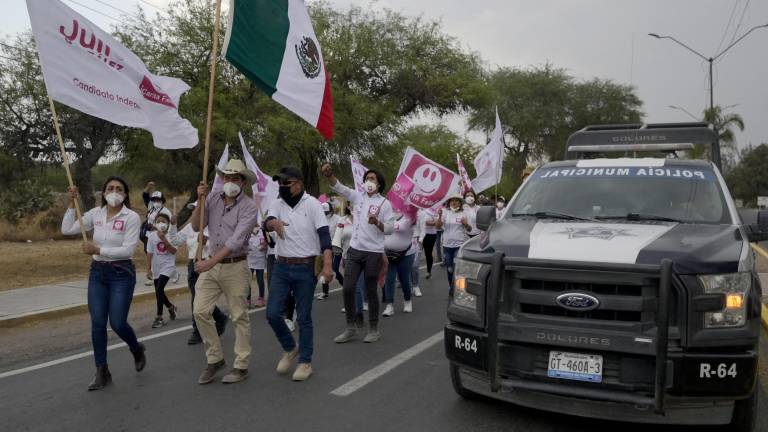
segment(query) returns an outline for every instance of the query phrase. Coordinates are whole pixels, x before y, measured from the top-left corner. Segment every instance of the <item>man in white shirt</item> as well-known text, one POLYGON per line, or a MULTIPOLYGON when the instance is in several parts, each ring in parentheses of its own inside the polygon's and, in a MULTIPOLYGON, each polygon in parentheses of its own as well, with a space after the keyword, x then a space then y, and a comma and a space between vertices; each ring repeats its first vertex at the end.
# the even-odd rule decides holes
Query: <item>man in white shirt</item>
POLYGON ((267 319, 283 349, 284 353, 277 366, 277 372, 284 375, 288 372, 294 359, 298 358, 298 364, 292 376, 294 381, 303 381, 309 378, 313 372, 311 364, 313 349, 313 326, 311 313, 316 282, 315 261, 317 256, 323 255, 323 270, 320 277, 325 280, 332 280, 332 261, 331 240, 327 221, 319 201, 305 192, 302 173, 298 168, 285 167, 272 179, 279 182, 279 199, 273 201, 268 210, 264 226, 266 232, 275 232, 278 237, 276 247, 276 261, 271 279, 267 308, 267 319), (291 292, 295 298, 299 333, 299 342, 298 346, 284 320, 286 299, 291 292))
POLYGON ((392 233, 394 214, 390 203, 382 194, 385 188, 384 176, 376 170, 368 170, 363 176, 365 192, 358 192, 343 185, 337 180, 329 164, 325 164, 321 169, 334 191, 348 200, 352 206, 353 216, 353 233, 351 243, 345 260, 343 292, 347 325, 346 330, 335 339, 335 343, 343 343, 353 340, 357 335, 355 299, 356 284, 361 273, 364 278, 369 310, 369 330, 363 341, 370 343, 381 339, 378 327, 379 311, 379 301, 377 282, 381 268, 384 262, 385 235, 392 233))

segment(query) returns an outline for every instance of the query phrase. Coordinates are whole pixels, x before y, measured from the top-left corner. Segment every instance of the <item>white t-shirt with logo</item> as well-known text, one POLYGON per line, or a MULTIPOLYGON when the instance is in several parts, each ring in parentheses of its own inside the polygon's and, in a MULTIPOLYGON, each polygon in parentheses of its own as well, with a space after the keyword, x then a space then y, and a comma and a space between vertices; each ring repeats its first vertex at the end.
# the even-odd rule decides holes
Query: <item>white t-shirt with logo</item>
POLYGON ((401 215, 401 217, 393 222, 393 230, 392 234, 386 236, 385 246, 387 251, 388 250, 399 252, 408 249, 406 256, 412 255, 416 253, 416 249, 413 245, 414 230, 415 224, 410 218, 401 215))
POLYGON ((481 230, 477 228, 476 220, 477 218, 477 213, 480 207, 479 205, 470 206, 465 204, 463 208, 464 213, 467 217, 468 224, 472 227, 468 234, 472 237, 481 233, 481 230))
POLYGON ((466 215, 464 211, 455 212, 449 209, 444 209, 442 213, 443 229, 442 242, 444 247, 448 247, 453 248, 462 246, 468 239, 467 231, 461 221, 466 215))
MULTIPOLYGON (((173 278, 176 272, 175 254, 170 251, 167 246, 159 237, 155 230, 147 235, 148 239, 146 251, 148 254, 152 254, 151 265, 152 275, 153 279, 157 279, 162 275, 173 278)), ((169 242, 173 243, 169 234, 165 234, 168 238, 169 242)))

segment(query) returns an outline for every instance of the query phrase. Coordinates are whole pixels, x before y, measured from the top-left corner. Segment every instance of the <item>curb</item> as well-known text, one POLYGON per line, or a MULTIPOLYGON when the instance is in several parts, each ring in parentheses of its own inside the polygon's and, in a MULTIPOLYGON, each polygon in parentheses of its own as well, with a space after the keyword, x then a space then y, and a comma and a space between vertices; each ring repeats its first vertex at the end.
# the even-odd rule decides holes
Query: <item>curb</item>
MULTIPOLYGON (((83 304, 78 304, 59 307, 46 310, 33 312, 0 320, 0 328, 10 328, 36 321, 60 318, 73 315, 87 311, 88 307, 87 303, 83 304)), ((187 285, 177 285, 175 286, 166 288, 165 293, 168 295, 177 295, 188 291, 187 285)), ((133 302, 146 300, 155 297, 154 291, 148 291, 133 295, 133 302)))

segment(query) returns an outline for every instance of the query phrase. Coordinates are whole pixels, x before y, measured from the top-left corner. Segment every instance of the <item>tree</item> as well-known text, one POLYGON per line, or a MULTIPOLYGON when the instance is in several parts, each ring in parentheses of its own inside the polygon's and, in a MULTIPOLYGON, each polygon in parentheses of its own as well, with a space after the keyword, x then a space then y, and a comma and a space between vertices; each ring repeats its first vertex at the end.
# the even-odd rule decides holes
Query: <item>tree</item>
POLYGON ((740 162, 726 175, 726 180, 730 190, 735 197, 744 200, 745 204, 755 206, 758 196, 768 196, 768 176, 766 176, 766 167, 768 167, 768 144, 764 143, 754 148, 749 150, 743 154, 740 162))
MULTIPOLYGON (((214 163, 226 143, 239 149, 237 132, 242 131, 251 152, 265 171, 273 172, 285 164, 298 165, 303 171, 307 188, 312 194, 319 191, 318 166, 321 161, 329 161, 338 167, 347 166, 350 153, 362 159, 373 159, 375 155, 393 155, 393 148, 408 119, 422 112, 445 114, 464 109, 478 87, 478 79, 483 73, 478 55, 463 51, 454 39, 443 34, 438 23, 407 17, 388 11, 379 13, 356 7, 343 11, 334 10, 325 2, 310 5, 310 12, 331 78, 335 117, 335 139, 328 143, 308 124, 267 97, 225 61, 219 61, 216 83, 211 158, 214 163)), ((142 15, 132 18, 116 35, 146 62, 150 69, 183 79, 193 88, 181 99, 180 110, 202 133, 205 125, 213 11, 210 2, 199 0, 178 0, 169 6, 167 14, 149 18, 142 15)), ((200 149, 163 152, 152 149, 145 134, 133 131, 126 139, 126 167, 145 170, 150 175, 189 190, 198 182, 202 160, 200 149)))
POLYGON ((470 129, 484 132, 489 136, 495 125, 495 108, 497 107, 503 127, 507 152, 504 171, 512 177, 511 188, 520 183, 520 174, 528 162, 564 158, 565 143, 569 135, 590 124, 620 123, 639 123, 643 114, 640 110, 642 103, 631 87, 600 79, 583 82, 576 81, 563 70, 547 64, 541 67, 529 68, 500 68, 489 75, 482 97, 476 98, 477 104, 472 107, 468 124, 470 129))
POLYGON ((734 127, 743 132, 745 126, 744 121, 740 115, 736 113, 727 113, 723 107, 717 105, 712 108, 704 110, 704 121, 712 124, 717 132, 719 137, 722 163, 724 172, 728 172, 736 163, 736 157, 738 153, 734 133, 734 127))
MULTIPOLYGON (((16 168, 20 171, 34 163, 62 163, 59 145, 56 141, 48 99, 36 53, 35 45, 31 32, 18 34, 11 44, 1 46, 3 54, 0 60, 0 151, 20 162, 16 168)), ((75 184, 80 188, 86 208, 94 207, 95 202, 94 189, 90 172, 101 158, 110 155, 119 143, 114 136, 121 127, 58 104, 57 109, 66 151, 73 162, 73 175, 75 184)))

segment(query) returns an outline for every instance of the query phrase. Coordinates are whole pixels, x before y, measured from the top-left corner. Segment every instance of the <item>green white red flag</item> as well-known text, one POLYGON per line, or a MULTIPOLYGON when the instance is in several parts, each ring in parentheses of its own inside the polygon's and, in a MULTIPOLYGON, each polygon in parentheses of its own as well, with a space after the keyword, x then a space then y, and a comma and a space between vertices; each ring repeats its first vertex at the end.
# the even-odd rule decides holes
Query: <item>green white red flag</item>
POLYGON ((225 58, 271 98, 314 126, 328 140, 333 139, 333 103, 329 76, 325 67, 321 49, 303 0, 230 0, 229 17, 227 32, 223 46, 225 58))

